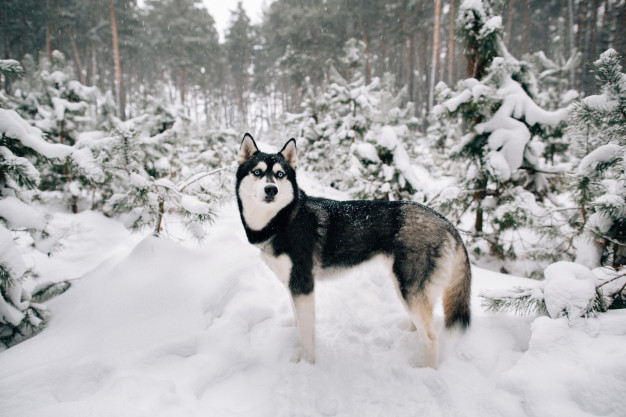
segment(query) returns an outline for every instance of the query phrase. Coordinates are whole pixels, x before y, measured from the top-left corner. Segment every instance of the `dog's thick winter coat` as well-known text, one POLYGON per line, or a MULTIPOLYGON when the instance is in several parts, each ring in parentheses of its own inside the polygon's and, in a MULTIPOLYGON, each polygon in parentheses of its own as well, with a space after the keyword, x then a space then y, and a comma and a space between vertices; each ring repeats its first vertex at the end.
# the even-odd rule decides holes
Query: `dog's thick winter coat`
POLYGON ((289 290, 302 346, 301 357, 312 363, 315 359, 315 335, 314 280, 331 271, 355 266, 376 257, 388 266, 400 298, 417 330, 424 347, 423 366, 437 367, 437 336, 432 327, 432 315, 435 301, 442 293, 446 327, 467 327, 470 322, 470 296, 471 274, 467 252, 457 231, 442 215, 422 205, 413 202, 357 201, 340 201, 310 197, 298 188, 296 180, 296 145, 294 139, 289 140, 278 154, 261 153, 250 134, 245 134, 240 149, 236 186, 237 199, 243 225, 249 241, 261 249, 263 260, 289 290))

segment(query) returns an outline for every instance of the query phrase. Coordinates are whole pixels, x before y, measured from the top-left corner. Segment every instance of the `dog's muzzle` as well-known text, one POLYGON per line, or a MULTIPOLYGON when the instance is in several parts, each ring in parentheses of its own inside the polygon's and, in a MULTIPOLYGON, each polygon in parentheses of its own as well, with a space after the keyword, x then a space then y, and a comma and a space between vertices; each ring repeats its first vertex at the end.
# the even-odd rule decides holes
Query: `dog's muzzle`
POLYGON ((265 193, 265 199, 268 203, 269 202, 273 201, 278 192, 278 188, 274 185, 266 185, 264 189, 265 193))

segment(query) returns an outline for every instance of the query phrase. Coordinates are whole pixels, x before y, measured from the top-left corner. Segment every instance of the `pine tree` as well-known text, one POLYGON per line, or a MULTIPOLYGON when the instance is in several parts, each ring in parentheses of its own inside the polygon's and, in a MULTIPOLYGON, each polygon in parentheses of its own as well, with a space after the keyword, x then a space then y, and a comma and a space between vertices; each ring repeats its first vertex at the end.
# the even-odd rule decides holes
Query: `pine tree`
MULTIPOLYGON (((10 346, 32 336, 43 328, 47 316, 45 307, 37 302, 37 294, 32 293, 24 287, 24 280, 34 272, 28 269, 14 241, 13 232, 18 230, 30 232, 37 248, 46 248, 48 253, 54 242, 50 242, 45 229, 46 219, 43 213, 31 206, 32 200, 32 191, 40 184, 41 178, 40 171, 32 161, 49 160, 63 163, 72 153, 72 148, 62 144, 52 144, 45 141, 41 130, 31 125, 13 110, 0 109, 0 345, 10 346)), ((21 73, 15 63, 10 62, 10 74, 21 73)), ((8 67, 0 60, 0 68, 8 67)), ((0 77, 4 75, 0 69, 0 77)))
MULTIPOLYGON (((162 109, 161 114, 147 115, 132 119, 117 127, 110 138, 106 138, 101 146, 93 147, 98 153, 98 158, 109 179, 110 189, 105 205, 105 211, 120 216, 129 229, 135 231, 151 228, 156 236, 162 235, 166 215, 174 215, 181 219, 184 225, 193 236, 199 239, 203 238, 205 233, 202 224, 213 221, 217 199, 213 192, 203 186, 201 179, 209 175, 194 170, 188 171, 189 161, 184 158, 189 155, 190 141, 180 142, 191 135, 186 130, 187 121, 180 118, 180 113, 173 114, 172 109, 162 109), (155 136, 149 136, 150 128, 158 126, 155 136)), ((213 173, 222 172, 215 169, 213 173)))
MULTIPOLYGON (((19 103, 16 109, 25 117, 30 118, 35 126, 39 127, 51 142, 72 146, 76 144, 83 131, 94 131, 97 127, 93 121, 98 119, 96 111, 100 94, 97 88, 85 86, 68 74, 73 72, 66 62, 64 55, 54 50, 51 62, 44 60, 38 68, 31 57, 26 57, 27 76, 15 85, 20 88, 20 96, 13 99, 19 103)), ((41 166, 41 182, 38 186, 42 192, 38 197, 49 202, 59 199, 59 189, 63 190, 62 196, 64 201, 74 213, 78 212, 80 201, 88 199, 97 183, 104 179, 101 171, 87 153, 74 148, 70 158, 62 165, 41 166)), ((103 111, 108 107, 102 106, 103 111)))
POLYGON ((539 106, 533 98, 540 94, 534 69, 529 63, 515 59, 507 50, 502 40, 501 17, 494 11, 499 2, 487 0, 480 2, 465 2, 461 5, 457 24, 460 38, 464 40, 470 78, 460 81, 453 90, 441 83, 438 87, 438 104, 430 114, 439 127, 432 130, 439 134, 438 147, 447 147, 452 141, 454 157, 465 162, 465 174, 453 192, 443 193, 433 204, 453 219, 459 221, 470 212, 474 215, 471 249, 476 256, 490 255, 501 261, 507 259, 513 260, 520 256, 530 256, 540 261, 549 254, 542 250, 548 238, 558 239, 555 226, 567 223, 560 215, 546 209, 547 197, 553 190, 550 179, 566 170, 566 166, 548 166, 544 154, 546 146, 561 136, 568 111, 564 108, 550 111, 539 106), (519 241, 518 230, 532 228, 536 236, 532 242, 519 241))
POLYGON ((626 76, 622 71, 620 55, 613 49, 608 49, 594 64, 597 82, 601 94, 587 97, 577 102, 572 111, 569 133, 573 136, 576 142, 576 150, 582 158, 575 173, 576 183, 575 198, 580 210, 578 226, 584 238, 579 241, 578 260, 591 267, 603 264, 610 264, 616 267, 626 265, 626 76))
POLYGON ((330 66, 329 71, 332 83, 322 92, 316 94, 310 89, 305 100, 303 113, 291 116, 290 123, 299 125, 300 134, 305 140, 304 149, 305 167, 322 175, 322 181, 339 189, 349 191, 353 197, 363 199, 368 198, 392 200, 412 199, 420 187, 413 171, 405 146, 418 122, 412 115, 413 109, 411 104, 403 104, 406 99, 406 90, 395 90, 395 78, 389 74, 385 74, 382 79, 376 77, 367 85, 363 75, 358 69, 365 53, 365 44, 352 38, 344 47, 344 54, 340 61, 344 75, 334 66, 330 66))

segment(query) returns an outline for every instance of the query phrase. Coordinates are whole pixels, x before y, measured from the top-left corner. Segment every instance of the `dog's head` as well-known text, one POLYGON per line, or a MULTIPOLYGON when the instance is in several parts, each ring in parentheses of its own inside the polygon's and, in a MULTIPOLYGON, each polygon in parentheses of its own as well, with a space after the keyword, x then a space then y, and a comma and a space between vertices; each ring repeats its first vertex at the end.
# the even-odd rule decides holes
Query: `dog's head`
POLYGON ((260 151, 251 135, 245 133, 239 152, 239 166, 237 172, 237 195, 244 218, 248 226, 254 230, 260 230, 282 209, 295 200, 297 193, 296 175, 295 171, 297 160, 295 139, 290 139, 278 153, 265 153, 260 151))

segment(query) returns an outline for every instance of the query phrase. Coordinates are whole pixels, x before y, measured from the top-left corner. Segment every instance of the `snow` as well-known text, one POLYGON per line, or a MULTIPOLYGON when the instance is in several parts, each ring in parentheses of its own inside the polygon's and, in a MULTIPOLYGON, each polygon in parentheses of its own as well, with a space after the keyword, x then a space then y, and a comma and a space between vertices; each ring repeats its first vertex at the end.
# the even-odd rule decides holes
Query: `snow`
POLYGON ((211 206, 208 204, 199 200, 197 197, 189 195, 183 195, 181 198, 181 204, 185 210, 189 212, 194 214, 205 215, 211 213, 211 206))
MULTIPOLYGON (((336 280, 317 283, 317 364, 291 362, 298 350, 297 329, 283 325, 293 317, 286 290, 262 263, 258 249, 247 243, 235 203, 224 206, 206 241, 200 244, 129 234, 118 223, 95 212, 55 216, 56 228, 71 227, 77 232, 68 234, 62 250, 56 257, 33 258, 42 277, 80 277, 66 293, 46 303, 52 316, 46 329, 37 336, 0 353, 0 408, 5 416, 182 416, 418 416, 626 416, 626 350, 626 310, 614 311, 572 324, 565 318, 558 319, 487 315, 481 308, 477 294, 484 289, 502 289, 534 285, 534 281, 473 268, 473 325, 465 335, 441 333, 441 363, 438 370, 413 368, 408 364, 419 352, 416 334, 408 331, 409 322, 389 278, 380 266, 358 270, 336 280)), ((443 327, 440 305, 435 312, 436 326, 443 327)), ((29 249, 24 247, 25 259, 30 259, 29 249)))
POLYGON ((376 163, 379 163, 380 161, 376 148, 372 143, 364 142, 366 143, 359 143, 355 145, 355 153, 360 159, 376 163))
POLYGON ((579 318, 596 297, 596 278, 590 269, 582 265, 575 263, 562 261, 549 265, 546 269, 544 273, 546 280, 544 287, 543 286, 546 308, 551 318, 556 318, 564 315, 571 318, 579 318))
POLYGON ((399 170, 404 178, 414 189, 419 190, 421 186, 420 182, 415 173, 412 166, 407 152, 399 140, 398 135, 393 126, 383 126, 380 130, 377 141, 378 145, 388 149, 393 152, 393 158, 394 164, 399 170))
POLYGON ((7 197, 0 199, 0 218, 4 219, 9 228, 15 230, 24 229, 43 230, 46 222, 45 215, 33 206, 25 203, 13 196, 7 196, 7 197))
POLYGON ((5 226, 0 223, 0 265, 7 271, 8 271, 12 279, 19 279, 26 271, 26 267, 14 243, 12 234, 5 226))
POLYGON ((577 172, 580 175, 590 177, 594 175, 598 164, 608 162, 614 161, 614 160, 624 156, 624 147, 616 144, 607 144, 600 146, 591 152, 582 159, 578 167, 577 172))
POLYGON ((472 91, 466 89, 456 96, 452 98, 445 101, 442 105, 450 112, 455 112, 461 104, 468 102, 472 97, 472 91))
POLYGON ((554 111, 547 111, 538 106, 526 93, 520 84, 507 76, 497 94, 502 98, 502 104, 491 118, 485 122, 476 125, 475 129, 477 133, 490 133, 488 140, 489 148, 493 151, 501 153, 508 166, 508 173, 502 162, 502 158, 490 156, 490 160, 493 164, 490 169, 497 174, 496 178, 502 181, 507 180, 514 171, 520 168, 523 162, 525 149, 531 138, 531 134, 526 124, 520 121, 523 117, 530 127, 538 123, 554 127, 563 121, 568 115, 568 109, 561 109, 554 111))
POLYGON ((72 148, 66 145, 48 143, 43 139, 41 130, 28 124, 28 122, 21 118, 15 111, 11 110, 0 109, 0 132, 11 138, 19 141, 25 146, 34 150, 44 156, 50 159, 64 159, 72 153, 72 148))

